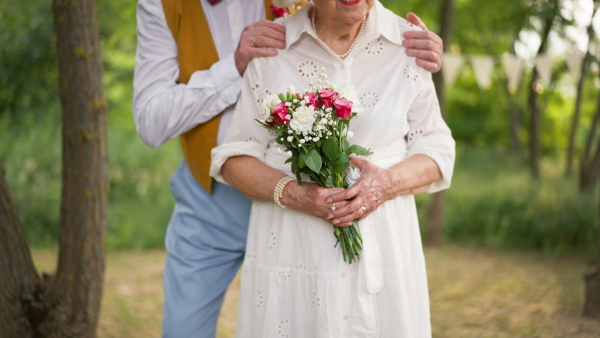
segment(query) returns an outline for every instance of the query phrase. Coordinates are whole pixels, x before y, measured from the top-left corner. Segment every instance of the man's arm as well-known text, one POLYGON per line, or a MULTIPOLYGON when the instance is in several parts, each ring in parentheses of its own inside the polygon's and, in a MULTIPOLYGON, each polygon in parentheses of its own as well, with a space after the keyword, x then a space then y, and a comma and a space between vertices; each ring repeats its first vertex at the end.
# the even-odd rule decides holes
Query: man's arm
POLYGON ((224 58, 212 65, 210 69, 195 72, 187 84, 178 84, 179 70, 177 45, 167 24, 160 0, 140 0, 137 9, 137 34, 138 40, 134 78, 133 114, 138 134, 150 147, 157 147, 189 130, 197 125, 208 121, 236 102, 241 90, 241 75, 251 57, 276 55, 276 51, 258 47, 284 47, 284 29, 281 25, 268 21, 263 21, 247 27, 242 35, 242 39, 235 53, 224 58))

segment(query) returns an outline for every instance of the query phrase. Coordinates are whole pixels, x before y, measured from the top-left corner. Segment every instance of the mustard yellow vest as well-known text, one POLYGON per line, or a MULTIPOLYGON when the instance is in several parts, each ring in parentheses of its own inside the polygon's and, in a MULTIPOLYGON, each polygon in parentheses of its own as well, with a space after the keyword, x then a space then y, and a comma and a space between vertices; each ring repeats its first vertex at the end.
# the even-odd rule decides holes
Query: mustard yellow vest
MULTIPOLYGON (((219 60, 206 18, 199 0, 162 0, 163 8, 168 25, 178 46, 178 59, 180 71, 179 76, 179 83, 187 84, 190 78, 195 71, 208 69, 219 60)), ((193 128, 180 136, 181 145, 186 162, 191 173, 196 180, 207 192, 211 193, 212 180, 209 174, 211 159, 211 150, 216 146, 219 124, 221 115, 218 115, 209 121, 193 128)), ((273 13, 269 8, 272 0, 265 0, 266 19, 273 20, 273 13)))

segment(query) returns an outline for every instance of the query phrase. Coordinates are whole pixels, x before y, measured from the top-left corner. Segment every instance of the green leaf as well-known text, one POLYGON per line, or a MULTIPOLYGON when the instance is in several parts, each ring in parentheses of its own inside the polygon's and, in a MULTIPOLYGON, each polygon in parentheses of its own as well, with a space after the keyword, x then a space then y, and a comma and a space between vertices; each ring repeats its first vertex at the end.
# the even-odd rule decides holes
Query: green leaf
POLYGON ((340 153, 339 158, 339 162, 340 160, 342 164, 344 164, 348 163, 349 155, 346 153, 340 153))
POLYGON ((334 166, 333 171, 335 174, 342 174, 344 171, 345 166, 344 163, 339 160, 337 160, 334 162, 334 166))
POLYGON ((372 154, 372 152, 368 150, 363 147, 357 145, 353 145, 349 148, 349 152, 352 153, 362 156, 367 156, 372 154))
POLYGON ((342 148, 343 152, 348 153, 349 145, 349 144, 346 138, 343 138, 342 148))
POLYGON ((328 188, 333 188, 334 186, 334 180, 332 175, 328 175, 326 180, 325 183, 325 187, 328 188))
POLYGON ((300 159, 305 161, 306 166, 316 173, 319 173, 320 170, 322 165, 322 161, 321 157, 316 150, 312 149, 307 153, 302 154, 300 158, 300 159))
POLYGON ((307 154, 303 153, 301 154, 300 155, 298 159, 298 168, 304 168, 305 166, 305 160, 304 156, 307 154))
POLYGON ((331 139, 325 139, 323 142, 322 148, 321 148, 324 155, 332 162, 338 159, 340 152, 340 151, 336 143, 336 142, 331 139))

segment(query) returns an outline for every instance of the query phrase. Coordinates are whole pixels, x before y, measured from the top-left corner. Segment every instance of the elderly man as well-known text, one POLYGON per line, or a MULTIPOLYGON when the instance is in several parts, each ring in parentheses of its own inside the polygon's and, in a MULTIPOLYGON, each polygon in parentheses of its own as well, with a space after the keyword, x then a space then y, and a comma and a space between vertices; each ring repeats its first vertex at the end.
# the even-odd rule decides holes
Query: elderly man
MULTIPOLYGON (((255 57, 271 57, 277 55, 277 49, 285 48, 285 27, 270 20, 273 16, 270 0, 139 0, 137 9, 138 39, 134 83, 133 115, 139 135, 150 147, 157 147, 178 136, 185 158, 171 179, 171 188, 176 204, 167 231, 165 244, 168 253, 164 273, 165 303, 163 317, 163 337, 215 337, 216 323, 226 290, 241 265, 244 255, 251 201, 233 188, 212 180, 208 174, 211 149, 221 142, 229 125, 234 106, 240 94, 242 77, 249 61, 255 57)), ((441 65, 442 43, 438 36, 428 31, 415 15, 409 13, 408 20, 425 29, 405 35, 406 54, 419 58, 418 65, 430 71, 438 71, 441 65)), ((296 5, 286 0, 276 3, 294 12, 296 5)))

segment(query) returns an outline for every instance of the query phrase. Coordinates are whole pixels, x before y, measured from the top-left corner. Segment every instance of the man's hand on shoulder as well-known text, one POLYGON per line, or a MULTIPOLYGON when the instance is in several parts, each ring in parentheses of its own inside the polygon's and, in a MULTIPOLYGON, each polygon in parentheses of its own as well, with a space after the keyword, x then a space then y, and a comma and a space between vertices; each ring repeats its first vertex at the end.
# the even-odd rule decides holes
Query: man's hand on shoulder
POLYGON ((275 49, 283 49, 286 47, 285 40, 285 27, 280 24, 268 20, 264 20, 257 23, 245 27, 241 35, 240 41, 234 55, 236 66, 240 75, 243 75, 250 60, 255 57, 263 57, 276 56, 279 52, 275 49))
POLYGON ((437 72, 441 69, 443 54, 443 41, 438 35, 428 30, 425 24, 421 21, 419 17, 413 13, 407 13, 407 20, 413 24, 423 29, 422 31, 411 31, 404 33, 404 39, 403 44, 406 48, 406 55, 417 57, 417 65, 433 73, 437 72))

